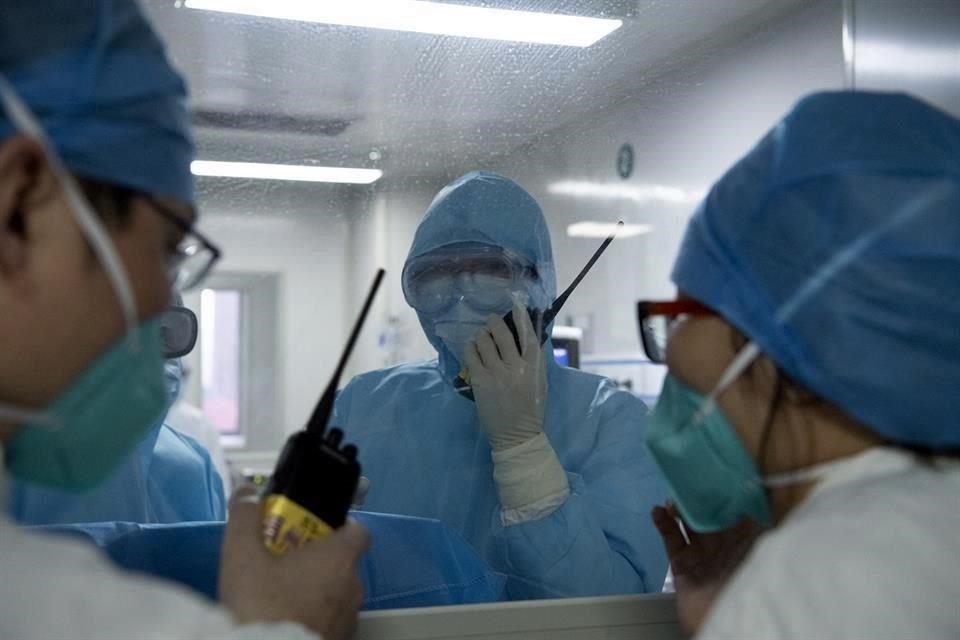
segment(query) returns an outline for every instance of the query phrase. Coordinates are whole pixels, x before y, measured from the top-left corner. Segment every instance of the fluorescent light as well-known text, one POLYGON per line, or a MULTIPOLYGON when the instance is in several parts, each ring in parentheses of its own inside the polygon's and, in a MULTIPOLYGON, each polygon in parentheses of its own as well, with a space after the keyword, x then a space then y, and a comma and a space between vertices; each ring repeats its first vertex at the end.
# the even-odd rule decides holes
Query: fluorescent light
POLYGON ((862 39, 854 42, 852 52, 856 67, 855 71, 858 78, 872 74, 879 76, 888 75, 899 77, 906 76, 923 76, 933 78, 953 79, 957 77, 960 61, 960 51, 955 44, 942 46, 923 46, 912 42, 908 44, 892 41, 862 39))
POLYGON ((567 235, 570 237, 583 238, 605 238, 611 235, 612 233, 617 232, 617 237, 622 238, 645 234, 653 231, 653 226, 646 224, 625 224, 621 227, 616 223, 585 221, 569 225, 567 229, 567 235))
POLYGON ((638 204, 696 204, 706 195, 705 191, 655 184, 637 184, 603 183, 571 180, 557 182, 548 186, 548 192, 559 195, 604 199, 613 199, 630 200, 638 204))
POLYGON ((350 168, 235 162, 228 162, 197 160, 191 163, 191 170, 194 175, 203 176, 317 182, 356 184, 371 184, 382 177, 382 171, 377 169, 350 168))
POLYGON ((337 25, 529 43, 588 47, 623 25, 621 20, 490 8, 415 0, 185 0, 188 8, 337 25))

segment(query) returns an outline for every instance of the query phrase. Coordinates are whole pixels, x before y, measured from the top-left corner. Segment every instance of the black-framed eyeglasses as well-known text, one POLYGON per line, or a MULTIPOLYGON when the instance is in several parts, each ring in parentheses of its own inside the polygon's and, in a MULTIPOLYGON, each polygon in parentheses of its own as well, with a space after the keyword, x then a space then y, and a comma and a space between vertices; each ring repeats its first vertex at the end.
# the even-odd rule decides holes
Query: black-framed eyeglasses
POLYGON ((222 254, 221 250, 210 241, 189 222, 167 205, 151 196, 145 196, 156 211, 163 217, 175 225, 185 236, 179 244, 175 254, 170 258, 169 270, 171 282, 174 290, 182 292, 198 286, 208 275, 222 254))
POLYGON ((681 299, 672 301, 638 301, 637 306, 637 316, 642 344, 646 356, 653 362, 662 364, 666 362, 667 346, 672 324, 678 317, 691 315, 698 316, 718 315, 715 311, 692 299, 681 299))

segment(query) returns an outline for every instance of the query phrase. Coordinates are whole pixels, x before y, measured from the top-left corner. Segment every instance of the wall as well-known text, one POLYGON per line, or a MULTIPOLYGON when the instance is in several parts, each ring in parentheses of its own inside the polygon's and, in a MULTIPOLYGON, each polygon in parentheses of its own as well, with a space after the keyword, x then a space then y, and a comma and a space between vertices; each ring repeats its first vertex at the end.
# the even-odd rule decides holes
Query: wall
POLYGON ((361 214, 350 219, 351 297, 345 318, 348 331, 362 305, 376 268, 385 268, 387 273, 368 321, 349 364, 344 382, 352 375, 400 362, 431 358, 436 354, 422 333, 416 313, 406 304, 401 287, 402 270, 416 227, 435 194, 443 185, 443 180, 418 179, 400 182, 384 182, 375 193, 366 194, 357 204, 361 214))
POLYGON ((356 195, 352 190, 328 185, 302 185, 266 182, 247 184, 226 181, 212 182, 201 182, 200 205, 202 213, 200 227, 224 250, 224 257, 216 270, 221 273, 269 273, 278 275, 279 290, 278 302, 277 371, 264 371, 264 362, 253 362, 257 375, 275 375, 280 389, 282 432, 277 430, 276 445, 280 445, 282 434, 302 428, 334 368, 347 331, 342 310, 347 306, 349 219, 355 215, 356 195))

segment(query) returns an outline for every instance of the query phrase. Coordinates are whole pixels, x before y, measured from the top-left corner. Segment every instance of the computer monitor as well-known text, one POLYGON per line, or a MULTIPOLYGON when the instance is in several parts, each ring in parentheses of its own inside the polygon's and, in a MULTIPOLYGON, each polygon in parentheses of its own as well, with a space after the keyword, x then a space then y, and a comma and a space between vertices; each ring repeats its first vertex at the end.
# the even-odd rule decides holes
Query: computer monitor
POLYGON ((555 361, 562 366, 570 367, 570 350, 565 347, 561 347, 554 345, 553 353, 555 361))
POLYGON ((580 368, 580 343, 582 339, 583 330, 575 327, 561 326, 554 326, 552 333, 553 354, 555 359, 560 365, 575 368, 580 368))

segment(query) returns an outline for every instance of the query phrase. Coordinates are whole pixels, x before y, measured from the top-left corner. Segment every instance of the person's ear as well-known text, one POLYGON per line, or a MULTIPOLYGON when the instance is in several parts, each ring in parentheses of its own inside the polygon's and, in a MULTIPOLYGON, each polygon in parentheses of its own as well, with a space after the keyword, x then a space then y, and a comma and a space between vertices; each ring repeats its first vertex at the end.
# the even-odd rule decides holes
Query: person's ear
POLYGON ((15 275, 26 263, 29 244, 29 215, 32 210, 55 193, 55 181, 43 150, 39 143, 25 136, 19 135, 3 141, 0 145, 0 276, 15 275))

